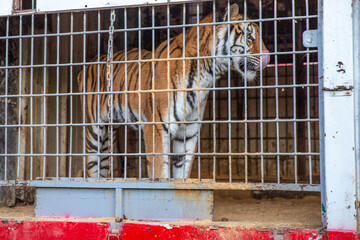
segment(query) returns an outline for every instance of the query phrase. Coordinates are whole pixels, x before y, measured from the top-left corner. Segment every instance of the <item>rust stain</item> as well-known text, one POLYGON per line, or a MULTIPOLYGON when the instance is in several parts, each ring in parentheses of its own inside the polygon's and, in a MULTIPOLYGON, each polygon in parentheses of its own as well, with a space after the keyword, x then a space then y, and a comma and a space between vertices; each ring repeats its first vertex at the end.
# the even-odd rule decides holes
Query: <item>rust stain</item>
POLYGON ((343 67, 344 66, 343 62, 339 61, 338 62, 336 66, 340 69, 337 70, 337 72, 341 73, 340 72, 344 74, 346 71, 343 67))
POLYGON ((340 67, 344 65, 342 61, 338 61, 338 64, 336 66, 340 67))

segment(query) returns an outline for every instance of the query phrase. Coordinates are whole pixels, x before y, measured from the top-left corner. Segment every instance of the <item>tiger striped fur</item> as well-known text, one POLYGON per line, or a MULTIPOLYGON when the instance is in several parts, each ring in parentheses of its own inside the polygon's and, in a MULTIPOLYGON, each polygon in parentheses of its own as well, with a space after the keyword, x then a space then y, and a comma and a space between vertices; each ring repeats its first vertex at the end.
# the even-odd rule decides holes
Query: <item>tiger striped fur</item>
MULTIPOLYGON (((168 123, 174 122, 202 120, 206 102, 209 92, 208 88, 213 87, 213 75, 217 81, 221 74, 227 71, 229 61, 230 68, 240 73, 244 79, 250 81, 255 79, 261 65, 264 69, 269 62, 269 56, 248 56, 245 64, 245 57, 238 56, 245 53, 259 54, 261 50, 268 52, 259 35, 259 27, 254 23, 235 23, 215 25, 215 45, 213 41, 213 25, 205 25, 192 27, 185 35, 185 44, 183 44, 183 33, 169 40, 162 43, 157 47, 154 55, 155 59, 168 59, 168 49, 170 58, 193 57, 193 59, 164 61, 152 61, 152 52, 142 49, 139 59, 139 49, 132 49, 126 53, 127 60, 148 60, 141 63, 135 62, 127 63, 127 70, 125 75, 125 63, 114 63, 113 84, 113 91, 144 91, 140 92, 118 93, 113 94, 113 122, 141 122, 141 124, 131 124, 134 128, 143 131, 146 153, 164 153, 164 155, 147 156, 148 176, 156 178, 167 178, 170 171, 170 163, 169 156, 165 153, 180 153, 173 157, 172 176, 176 178, 186 178, 190 177, 193 156, 197 143, 198 131, 202 124, 196 123, 168 123), (214 60, 210 58, 195 58, 205 56, 238 55, 230 58, 221 57, 214 60), (197 46, 197 31, 199 31, 199 50, 197 46), (148 90, 167 90, 171 91, 160 91, 152 92, 148 90), (244 29, 247 25, 247 37, 244 29)), ((86 125, 86 152, 90 154, 87 158, 87 176, 96 178, 98 174, 98 163, 100 163, 100 177, 107 177, 109 162, 109 156, 101 156, 99 162, 96 153, 106 153, 108 148, 107 126, 86 125)), ((107 102, 109 95, 104 93, 99 95, 89 94, 82 97, 86 107, 86 123, 109 123, 107 102)), ((101 66, 99 84, 97 79, 98 73, 98 65, 90 65, 85 68, 86 78, 83 71, 78 74, 78 82, 81 93, 85 85, 85 92, 107 92, 106 66, 101 66)), ((229 15, 232 21, 243 20, 237 4, 232 4, 230 8, 230 14, 226 8, 224 12, 216 12, 217 22, 226 21, 229 15)), ((125 61, 125 55, 123 50, 114 54, 114 61, 125 61)), ((213 23, 213 15, 211 14, 201 20, 201 23, 213 23)), ((100 60, 105 61, 107 56, 103 56, 100 60)))

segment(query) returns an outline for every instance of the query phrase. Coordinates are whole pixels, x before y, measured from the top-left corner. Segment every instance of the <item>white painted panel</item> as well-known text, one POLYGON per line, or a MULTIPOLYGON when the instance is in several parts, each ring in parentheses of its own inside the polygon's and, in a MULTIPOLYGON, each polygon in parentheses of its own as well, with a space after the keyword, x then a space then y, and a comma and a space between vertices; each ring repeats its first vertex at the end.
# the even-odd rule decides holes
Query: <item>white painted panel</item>
POLYGON ((326 210, 325 215, 326 225, 328 229, 355 231, 357 226, 356 215, 356 179, 355 138, 354 134, 355 130, 354 119, 354 96, 353 91, 335 91, 339 87, 353 87, 354 70, 353 63, 354 59, 353 40, 353 35, 352 0, 342 0, 341 3, 337 0, 324 0, 322 13, 323 17, 322 40, 323 46, 322 58, 323 60, 323 71, 324 75, 320 77, 320 81, 322 81, 325 88, 323 101, 324 107, 324 133, 325 175, 323 185, 325 188, 325 194, 326 210))
POLYGON ((54 0, 37 0, 37 11, 54 11, 69 10, 89 8, 99 8, 106 7, 125 6, 142 5, 157 4, 162 4, 172 2, 179 2, 192 1, 190 0, 126 0, 69 0, 60 0, 62 1, 54 0))
POLYGON ((353 95, 349 96, 334 96, 333 92, 327 91, 324 95, 325 107, 324 105, 325 144, 325 168, 326 202, 326 217, 328 229, 356 231, 356 210, 355 205, 356 195, 355 158, 354 119, 353 104, 354 99, 353 95))
POLYGON ((12 12, 13 0, 0 0, 0 16, 12 15, 11 14, 12 12))
POLYGON ((323 8, 324 20, 324 27, 323 31, 324 41, 324 69, 330 74, 325 74, 324 79, 324 87, 329 88, 335 88, 340 85, 352 85, 353 75, 352 41, 353 32, 352 29, 352 0, 341 0, 341 5, 339 0, 325 0, 323 8))

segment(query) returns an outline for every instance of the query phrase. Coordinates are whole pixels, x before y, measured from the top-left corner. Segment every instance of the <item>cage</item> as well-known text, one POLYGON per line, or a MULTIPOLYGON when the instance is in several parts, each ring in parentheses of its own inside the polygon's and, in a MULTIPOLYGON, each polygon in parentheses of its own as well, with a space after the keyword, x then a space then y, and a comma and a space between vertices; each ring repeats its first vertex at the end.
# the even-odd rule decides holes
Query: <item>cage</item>
MULTIPOLYGON (((296 33, 316 26, 316 6, 302 6, 293 5, 294 9, 300 9, 291 17, 291 4, 280 3, 271 11, 261 11, 262 5, 251 2, 245 6, 247 15, 259 23, 263 40, 272 53, 270 64, 255 81, 247 82, 233 70, 217 79, 218 86, 211 89, 202 124, 195 163, 191 176, 197 178, 222 179, 226 181, 289 183, 319 183, 318 91, 316 62, 317 50, 305 49, 295 37, 296 33), (274 23, 278 29, 274 34, 274 23)), ((10 48, 19 49, 13 61, 3 52, 4 61, 3 72, 17 77, 3 89, 3 110, 7 101, 19 111, 17 119, 21 116, 21 124, 8 124, 1 129, 13 132, 13 137, 19 147, 6 152, 18 159, 9 161, 20 166, 16 175, 7 174, 7 179, 23 178, 31 180, 50 177, 76 177, 86 164, 83 160, 85 137, 83 133, 86 111, 80 103, 81 94, 78 90, 77 73, 91 64, 97 64, 102 69, 106 64, 104 57, 107 51, 110 10, 92 10, 83 12, 26 15, 8 18, 3 18, 4 34, 2 41, 10 48), (31 81, 22 81, 23 75, 31 81)), ((204 17, 225 7, 227 3, 202 2, 166 6, 121 8, 114 11, 117 18, 114 24, 114 54, 124 49, 155 50, 161 43, 186 32, 204 17)), ((146 164, 144 157, 145 148, 141 135, 134 133, 129 125, 113 123, 116 127, 120 126, 118 145, 123 159, 113 165, 112 169, 124 164, 121 174, 117 168, 112 171, 119 172, 117 177, 146 177, 146 167, 139 168, 139 163, 146 164)))

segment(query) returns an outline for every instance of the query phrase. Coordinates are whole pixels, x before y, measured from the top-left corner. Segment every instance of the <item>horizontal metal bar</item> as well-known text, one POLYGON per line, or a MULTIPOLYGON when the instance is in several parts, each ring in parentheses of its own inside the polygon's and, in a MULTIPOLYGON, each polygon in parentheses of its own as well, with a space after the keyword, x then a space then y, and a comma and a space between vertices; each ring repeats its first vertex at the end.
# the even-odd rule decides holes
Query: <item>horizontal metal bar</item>
MULTIPOLYGON (((27 154, 25 153, 21 154, 11 153, 4 154, 0 154, 0 156, 9 156, 7 157, 16 156, 52 156, 56 157, 61 156, 82 156, 80 157, 87 156, 152 156, 163 155, 176 156, 180 153, 158 153, 152 152, 154 153, 148 152, 150 153, 31 153, 27 154)), ((309 153, 311 152, 294 152, 296 153, 278 152, 280 153, 272 152, 267 153, 265 152, 261 153, 257 152, 251 153, 253 152, 241 153, 234 153, 220 152, 218 153, 182 153, 183 155, 206 156, 299 156, 297 155, 307 156, 309 155, 316 156, 320 154, 316 152, 309 153)))
POLYGON ((157 121, 151 122, 124 122, 102 123, 65 123, 49 124, 51 123, 43 124, 16 124, 0 125, 0 128, 23 127, 67 127, 65 126, 73 127, 80 126, 78 127, 89 126, 118 126, 141 125, 164 124, 192 124, 196 123, 201 124, 226 123, 270 123, 281 122, 285 123, 302 122, 317 122, 320 120, 316 118, 312 119, 272 119, 252 120, 246 119, 248 120, 213 120, 191 121, 178 121, 170 122, 172 121, 155 122, 157 121))
MULTIPOLYGON (((317 15, 312 15, 308 16, 302 16, 288 17, 272 18, 262 19, 250 20, 252 19, 233 21, 204 23, 188 24, 184 24, 164 26, 143 27, 139 28, 140 27, 121 29, 115 29, 114 32, 125 32, 140 31, 153 30, 168 29, 188 27, 203 26, 209 26, 229 24, 260 22, 285 21, 284 20, 302 19, 317 18, 317 15)), ((108 34, 109 30, 96 30, 90 31, 67 32, 63 33, 58 33, 36 34, 23 35, 7 36, 0 36, 0 40, 3 39, 10 39, 31 38, 46 37, 65 36, 86 35, 91 34, 95 34, 99 33, 108 34)))
POLYGON ((111 188, 134 189, 190 189, 224 190, 271 190, 294 191, 299 191, 320 192, 320 186, 316 184, 302 184, 284 183, 280 184, 274 183, 231 183, 215 182, 212 180, 204 179, 200 181, 196 179, 180 180, 167 181, 165 180, 157 180, 156 182, 143 178, 142 181, 135 179, 121 180, 123 179, 105 180, 94 179, 88 178, 86 182, 81 178, 59 178, 59 180, 53 180, 49 177, 44 180, 22 181, 0 181, 0 186, 26 186, 43 187, 66 188, 111 188))
MULTIPOLYGON (((277 55, 281 55, 304 54, 308 54, 317 53, 317 50, 306 50, 302 51, 295 51, 277 52, 249 54, 241 54, 227 55, 207 56, 189 57, 167 58, 160 58, 162 59, 155 58, 139 60, 114 61, 113 62, 114 64, 119 63, 144 63, 148 62, 150 63, 168 61, 189 60, 212 59, 222 58, 245 57, 252 56, 277 55)), ((92 62, 85 62, 73 63, 51 64, 26 65, 0 66, 0 69, 12 69, 33 68, 56 67, 77 66, 83 66, 99 64, 106 64, 106 62, 100 61, 96 61, 92 62)))
POLYGON ((0 98, 8 98, 31 97, 45 97, 66 96, 76 96, 74 95, 82 96, 86 95, 119 94, 149 93, 164 92, 173 92, 200 91, 205 91, 212 90, 210 91, 229 90, 234 90, 265 89, 288 88, 292 88, 296 87, 297 88, 318 87, 318 84, 298 84, 292 85, 276 85, 256 86, 252 86, 222 87, 200 88, 192 88, 180 89, 182 88, 174 89, 165 89, 143 90, 131 90, 123 91, 101 92, 82 92, 60 93, 34 94, 24 94, 4 95, 0 95, 0 98))
POLYGON ((42 12, 52 12, 71 11, 92 9, 121 8, 125 8, 138 6, 150 6, 174 4, 184 4, 187 2, 204 2, 210 0, 195 0, 197 1, 189 0, 134 0, 130 1, 122 0, 109 0, 105 1, 93 0, 82 1, 64 0, 60 2, 53 2, 46 0, 37 0, 37 11, 42 12))

